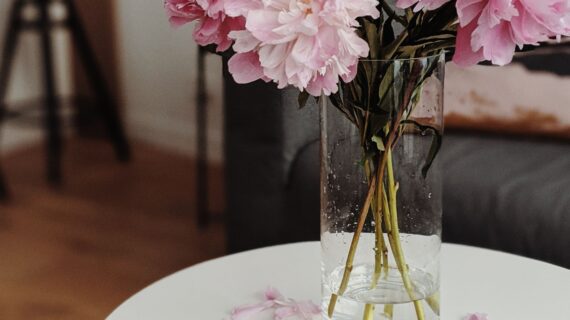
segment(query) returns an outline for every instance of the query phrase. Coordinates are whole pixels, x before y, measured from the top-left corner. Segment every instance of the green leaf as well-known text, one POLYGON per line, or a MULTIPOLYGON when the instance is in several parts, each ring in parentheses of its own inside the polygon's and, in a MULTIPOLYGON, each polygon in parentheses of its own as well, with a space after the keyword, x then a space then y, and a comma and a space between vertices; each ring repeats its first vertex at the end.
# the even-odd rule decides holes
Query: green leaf
POLYGON ((391 114, 393 110, 393 99, 388 96, 393 94, 393 88, 395 79, 394 78, 394 63, 390 63, 390 65, 385 72, 379 87, 378 95, 380 100, 379 101, 379 108, 383 111, 391 114))
POLYGON ((378 57, 379 50, 381 45, 377 27, 375 23, 371 21, 367 20, 364 20, 363 25, 364 23, 364 27, 366 34, 366 38, 370 48, 370 58, 373 59, 377 59, 378 57))
POLYGON ((382 59, 387 60, 392 59, 397 51, 399 46, 403 44, 404 41, 408 38, 409 34, 407 30, 404 30, 398 37, 387 46, 384 49, 382 53, 382 59))
POLYGON ((392 24, 392 19, 390 18, 388 19, 387 19, 386 23, 382 25, 381 32, 381 40, 382 46, 392 43, 396 38, 394 30, 392 24))
POLYGON ((426 162, 423 168, 422 169, 422 174, 425 180, 426 177, 427 179, 427 175, 441 148, 443 140, 442 136, 438 131, 434 131, 437 133, 433 135, 433 139, 432 144, 430 148, 426 162))
POLYGON ((448 2, 448 3, 436 10, 427 12, 425 22, 422 26, 420 31, 421 35, 427 35, 427 36, 435 34, 447 29, 456 27, 457 17, 457 11, 456 6, 454 2, 448 2))
POLYGON ((406 18, 408 22, 408 24, 412 21, 414 17, 414 13, 412 8, 409 8, 405 10, 406 18))
POLYGON ((433 132, 433 138, 431 146, 427 156, 425 164, 422 170, 423 179, 427 178, 427 175, 440 150, 442 145, 443 139, 442 133, 433 126, 425 125, 421 124, 416 121, 412 120, 405 120, 400 123, 403 124, 411 124, 421 131, 422 134, 426 134, 426 132, 431 131, 433 132))
POLYGON ((411 55, 415 52, 420 52, 419 56, 429 56, 444 50, 450 49, 454 47, 456 42, 454 38, 450 40, 436 41, 429 43, 416 45, 412 45, 400 46, 401 47, 397 50, 405 55, 411 55))
POLYGON ((370 117, 370 123, 371 121, 370 129, 370 133, 373 135, 384 135, 384 134, 383 130, 390 121, 391 118, 389 113, 373 113, 370 117))
POLYGON ((383 152, 383 151, 387 150, 385 149, 385 145, 381 137, 375 135, 372 137, 372 141, 375 143, 378 150, 383 152))

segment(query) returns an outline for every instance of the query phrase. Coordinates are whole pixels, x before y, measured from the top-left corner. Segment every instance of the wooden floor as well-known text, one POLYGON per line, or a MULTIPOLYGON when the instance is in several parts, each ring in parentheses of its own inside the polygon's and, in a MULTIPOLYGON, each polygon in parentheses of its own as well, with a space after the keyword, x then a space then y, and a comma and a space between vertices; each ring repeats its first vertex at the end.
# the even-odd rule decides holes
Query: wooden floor
MULTIPOLYGON (((59 190, 50 189, 44 182, 43 151, 39 146, 2 159, 13 196, 10 205, 0 205, 0 320, 33 320, 37 319, 76 320, 104 319, 117 305, 142 288, 168 274, 201 261, 224 254, 224 230, 220 223, 215 223, 205 230, 199 231, 195 223, 194 179, 195 173, 192 161, 185 157, 170 154, 139 144, 135 145, 135 160, 126 166, 115 162, 110 147, 103 142, 76 139, 67 144, 65 160, 65 186, 59 190)), ((221 170, 213 170, 211 177, 213 181, 220 181, 221 170)), ((221 211, 220 203, 212 203, 212 211, 221 211)), ((219 182, 210 189, 221 190, 219 182)))

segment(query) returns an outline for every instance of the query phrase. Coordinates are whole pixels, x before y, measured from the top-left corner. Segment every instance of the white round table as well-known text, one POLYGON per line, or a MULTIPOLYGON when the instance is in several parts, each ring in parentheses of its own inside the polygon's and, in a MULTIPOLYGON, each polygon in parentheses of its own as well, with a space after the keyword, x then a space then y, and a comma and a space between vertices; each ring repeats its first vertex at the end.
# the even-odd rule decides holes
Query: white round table
MULTIPOLYGON (((276 287, 287 297, 300 300, 310 299, 320 305, 320 249, 318 241, 271 247, 237 254, 206 262, 181 271, 159 281, 143 290, 128 300, 111 314, 106 320, 220 320, 226 318, 233 307, 259 301, 262 293, 268 285, 276 287)), ((442 320, 461 320, 467 313, 476 312, 488 313, 490 320, 570 320, 570 270, 518 256, 472 247, 444 244, 442 254, 442 320)))

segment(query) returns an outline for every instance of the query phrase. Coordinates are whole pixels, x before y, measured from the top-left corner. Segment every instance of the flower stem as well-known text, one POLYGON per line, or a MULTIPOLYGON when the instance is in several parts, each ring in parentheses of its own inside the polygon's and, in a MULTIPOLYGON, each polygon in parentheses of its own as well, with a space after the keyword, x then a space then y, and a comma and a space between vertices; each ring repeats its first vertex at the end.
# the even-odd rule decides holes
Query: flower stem
MULTIPOLYGON (((357 227, 352 239, 342 278, 341 283, 337 292, 332 294, 329 302, 327 313, 329 318, 332 318, 339 296, 343 295, 347 289, 353 267, 354 260, 361 235, 370 210, 374 195, 378 185, 383 185, 386 166, 389 159, 391 163, 391 150, 397 138, 398 128, 406 109, 410 102, 414 89, 415 83, 419 75, 418 73, 421 69, 421 65, 414 65, 411 77, 404 91, 404 96, 396 117, 393 122, 393 126, 390 131, 390 124, 385 125, 389 133, 384 145, 390 152, 385 151, 377 168, 377 173, 369 182, 369 188, 367 196, 359 217, 357 227)), ((406 263, 402 258, 400 261, 398 257, 403 257, 403 254, 396 254, 394 248, 394 234, 390 231, 388 238, 398 266, 406 263)), ((424 320, 423 311, 421 304, 414 302, 418 316, 418 320, 424 320)), ((407 31, 404 31, 397 41, 401 44, 408 36, 407 31)), ((407 278, 409 283, 409 276, 405 276, 402 272, 403 268, 399 266, 399 269, 402 274, 403 278, 407 278)), ((412 289, 411 282, 408 290, 411 298, 413 294, 412 289)), ((394 54, 395 50, 392 49, 386 54, 390 57, 394 54)), ((393 222, 387 222, 388 225, 393 225, 393 222)), ((392 202, 396 205, 395 197, 392 202)), ((392 181, 393 179, 393 167, 392 169, 392 181)), ((399 232, 397 239, 399 244, 399 232)), ((395 226, 397 229, 397 220, 395 226)), ((391 186, 395 189, 395 185, 391 186)), ((385 264, 387 269, 387 262, 385 264)))
POLYGON ((329 304, 328 311, 328 315, 331 319, 339 296, 343 295, 347 288, 353 266, 356 251, 365 222, 367 218, 376 187, 376 177, 374 176, 370 182, 370 186, 368 192, 365 203, 362 209, 359 219, 357 228, 355 232, 350 246, 349 253, 347 258, 342 280, 337 293, 332 295, 329 304))
POLYGON ((366 304, 365 306, 363 320, 374 320, 374 313, 375 305, 371 304, 366 304))
POLYGON ((382 267, 388 265, 387 256, 387 250, 384 239, 384 236, 381 224, 382 224, 382 216, 379 208, 375 212, 375 238, 376 242, 374 250, 375 252, 375 265, 374 274, 371 286, 371 289, 375 289, 380 278, 382 271, 382 267))
POLYGON ((427 298, 426 297, 426 301, 427 303, 434 312, 434 313, 439 314, 440 312, 440 296, 439 291, 427 298))
POLYGON ((388 203, 385 203, 385 211, 389 212, 391 228, 389 235, 389 240, 392 251, 405 288, 410 298, 413 302, 418 320, 424 320, 425 318, 423 307, 420 300, 417 300, 415 296, 413 285, 410 278, 408 266, 406 263, 400 239, 400 235, 398 222, 396 184, 394 174, 392 149, 391 147, 386 150, 388 157, 387 163, 388 181, 388 195, 389 199, 388 203))
MULTIPOLYGON (((354 259, 362 231, 367 218, 368 214, 377 186, 383 179, 388 157, 387 153, 385 152, 379 165, 377 168, 377 173, 372 178, 369 183, 369 188, 367 196, 359 218, 356 230, 353 237, 346 262, 342 280, 337 293, 331 295, 327 312, 329 317, 332 318, 339 296, 343 295, 347 288, 353 266, 354 259)), ((390 142, 393 141, 394 136, 392 134, 390 142)))
POLYGON ((384 310, 384 315, 389 318, 388 319, 392 320, 393 319, 393 315, 394 305, 392 304, 388 304, 390 305, 385 305, 384 310))
MULTIPOLYGON (((373 278, 371 284, 371 289, 375 289, 382 273, 383 264, 387 273, 388 262, 387 249, 385 244, 382 226, 382 218, 381 195, 377 186, 376 191, 376 195, 372 202, 372 209, 374 214, 375 228, 375 246, 374 250, 375 254, 375 262, 373 278)), ((366 320, 373 320, 373 315, 375 307, 371 304, 367 304, 365 307, 363 319, 366 320)))

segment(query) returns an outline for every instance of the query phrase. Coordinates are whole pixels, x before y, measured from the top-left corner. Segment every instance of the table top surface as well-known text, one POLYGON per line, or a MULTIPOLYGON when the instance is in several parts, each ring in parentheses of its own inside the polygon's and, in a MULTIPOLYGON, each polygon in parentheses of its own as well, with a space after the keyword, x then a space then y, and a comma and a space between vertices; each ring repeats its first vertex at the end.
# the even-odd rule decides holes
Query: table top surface
MULTIPOLYGON (((237 254, 209 261, 189 268, 162 279, 133 296, 111 314, 106 320, 147 320, 166 319, 171 320, 208 319, 219 320, 226 318, 233 307, 259 301, 262 292, 269 286, 277 287, 285 296, 300 300, 310 299, 320 305, 320 247, 318 242, 308 242, 265 248, 237 254)), ((478 312, 488 313, 490 320, 570 320, 570 270, 534 260, 495 251, 464 246, 444 244, 442 251, 442 320, 461 320, 467 313, 478 312)))

